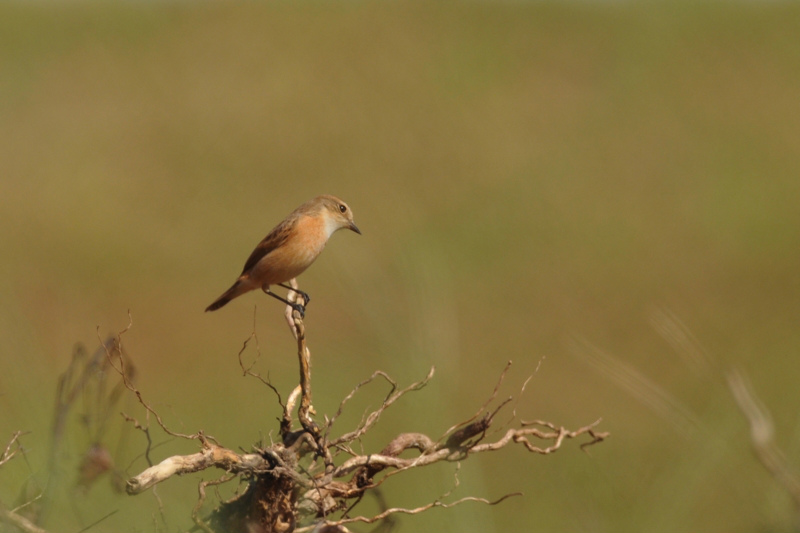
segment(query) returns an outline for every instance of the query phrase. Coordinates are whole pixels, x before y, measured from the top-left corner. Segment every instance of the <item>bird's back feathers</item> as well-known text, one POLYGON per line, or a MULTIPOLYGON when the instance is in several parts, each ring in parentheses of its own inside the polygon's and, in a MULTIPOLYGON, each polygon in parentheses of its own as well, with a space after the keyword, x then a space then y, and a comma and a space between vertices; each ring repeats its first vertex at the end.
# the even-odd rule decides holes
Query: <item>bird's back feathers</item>
POLYGON ((292 228, 296 222, 296 219, 287 218, 272 230, 255 248, 247 260, 242 271, 242 275, 250 270, 264 257, 271 252, 285 243, 290 236, 292 228))

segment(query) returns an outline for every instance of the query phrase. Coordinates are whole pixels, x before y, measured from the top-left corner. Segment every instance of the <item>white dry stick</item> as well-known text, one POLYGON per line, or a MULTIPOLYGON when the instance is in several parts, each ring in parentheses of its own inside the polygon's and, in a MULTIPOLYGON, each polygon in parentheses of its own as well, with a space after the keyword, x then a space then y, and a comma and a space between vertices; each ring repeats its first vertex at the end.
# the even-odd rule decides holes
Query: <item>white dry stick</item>
POLYGON ((147 469, 127 482, 126 490, 128 494, 133 495, 138 494, 163 481, 175 475, 179 475, 201 471, 211 467, 218 467, 230 472, 253 471, 268 465, 260 454, 251 454, 239 455, 232 451, 210 443, 200 452, 192 455, 181 456, 177 455, 167 458, 160 463, 147 469))
POLYGON ((800 480, 787 461, 785 456, 775 443, 774 432, 774 426, 769 412, 753 391, 748 379, 742 372, 735 370, 728 373, 727 378, 730 390, 741 411, 750 424, 750 437, 753 450, 757 458, 773 477, 791 496, 797 509, 800 510, 800 480))
POLYGON ((23 516, 0 508, 0 522, 4 522, 13 526, 17 529, 26 533, 47 533, 47 531, 41 528, 23 516))

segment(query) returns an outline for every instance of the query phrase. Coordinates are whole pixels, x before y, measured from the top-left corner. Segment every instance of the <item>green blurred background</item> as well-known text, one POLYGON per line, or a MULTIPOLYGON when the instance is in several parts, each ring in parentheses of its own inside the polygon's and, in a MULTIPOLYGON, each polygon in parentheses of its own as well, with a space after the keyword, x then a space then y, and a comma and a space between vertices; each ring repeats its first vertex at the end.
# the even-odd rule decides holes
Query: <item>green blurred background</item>
MULTIPOLYGON (((525 493, 494 507, 472 504, 399 519, 399 531, 478 532, 522 531, 707 532, 792 531, 797 514, 790 499, 751 455, 745 421, 724 385, 724 370, 743 368, 774 417, 778 440, 790 462, 800 463, 800 68, 800 6, 794 3, 548 2, 400 2, 0 4, 0 367, 0 442, 23 429, 26 456, 0 469, 0 501, 10 508, 22 488, 46 486, 55 388, 77 341, 94 350, 101 336, 134 324, 124 338, 142 392, 176 431, 205 431, 233 450, 277 433, 275 398, 261 383, 242 377, 236 354, 253 328, 254 305, 261 355, 255 367, 287 394, 297 377, 294 347, 278 303, 252 292, 213 314, 202 310, 232 282, 253 246, 294 207, 320 193, 336 194, 350 203, 363 236, 340 232, 299 284, 314 297, 307 315, 317 411, 331 415, 352 386, 380 368, 405 385, 438 368, 430 386, 393 407, 363 445, 375 452, 400 430, 438 434, 473 413, 490 393, 507 359, 515 362, 499 396, 515 395, 528 375, 534 375, 516 409, 519 416, 576 428, 600 418, 611 439, 582 453, 574 441, 552 456, 531 455, 517 446, 465 462, 454 497, 525 493), (691 358, 698 346, 674 350, 661 330, 685 324, 709 359, 691 358)), ((119 496, 102 477, 88 491, 73 492, 79 459, 92 441, 76 418, 59 448, 60 485, 54 489, 45 525, 55 531, 77 531, 116 510, 93 531, 186 531, 201 476, 171 480, 142 497, 119 496)), ((382 487, 391 506, 420 506, 452 488, 454 464, 394 478, 382 487)), ((102 437, 129 476, 144 468, 142 434, 121 428, 120 410, 145 418, 133 401, 117 404, 102 437)), ((338 428, 347 429, 386 392, 377 384, 364 391, 338 428)), ((171 440, 152 452, 152 460, 197 450, 195 443, 171 440)))

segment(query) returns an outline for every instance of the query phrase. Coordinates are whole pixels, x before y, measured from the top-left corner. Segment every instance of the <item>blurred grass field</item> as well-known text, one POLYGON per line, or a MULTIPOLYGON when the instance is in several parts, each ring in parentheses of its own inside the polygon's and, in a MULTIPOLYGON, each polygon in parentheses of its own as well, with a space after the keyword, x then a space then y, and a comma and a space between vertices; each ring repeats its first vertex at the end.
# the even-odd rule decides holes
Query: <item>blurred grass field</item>
MULTIPOLYGON (((797 530, 796 508, 751 455, 746 423, 721 381, 725 367, 742 368, 773 415, 779 442, 791 463, 800 464, 800 129, 800 5, 789 3, 400 2, 388 3, 0 3, 0 365, 0 444, 15 430, 25 430, 26 458, 0 468, 0 501, 10 506, 24 484, 45 485, 56 382, 78 341, 93 351, 101 337, 134 323, 124 337, 142 392, 178 431, 204 430, 230 448, 247 447, 277 429, 275 400, 262 385, 241 375, 236 355, 253 328, 254 305, 261 352, 257 368, 287 394, 297 379, 294 347, 276 302, 252 293, 213 314, 201 311, 231 283, 254 245, 295 206, 320 193, 336 194, 350 203, 363 236, 339 233, 299 284, 314 297, 307 316, 317 411, 330 414, 354 385, 379 368, 406 384, 438 368, 430 386, 392 408, 365 446, 379 450, 398 430, 437 433, 472 414, 490 393, 507 359, 515 363, 500 396, 516 393, 528 375, 535 374, 516 410, 523 419, 541 418, 576 429, 601 417, 612 438, 583 454, 573 442, 552 456, 534 456, 514 447, 463 463, 456 497, 525 493, 492 508, 475 504, 399 519, 399 531, 779 532, 797 530), (653 320, 671 314, 685 324, 716 364, 699 373, 659 335, 653 320), (653 385, 629 387, 614 376, 622 365, 647 377, 653 385), (654 409, 655 391, 664 391, 671 400, 654 409)), ((73 471, 89 439, 74 427, 59 456, 65 473, 45 525, 53 531, 76 531, 116 510, 93 531, 187 531, 196 495, 196 478, 172 479, 157 489, 165 516, 151 493, 133 498, 113 493, 104 479, 84 494, 70 495, 73 471)), ((396 479, 383 485, 391 505, 414 507, 435 499, 453 485, 453 465, 396 479)), ((131 476, 144 468, 142 435, 128 431, 121 463, 131 476)), ((154 459, 196 451, 191 442, 173 441, 152 452, 154 459)), ((346 418, 352 425, 384 392, 376 385, 346 418)), ((118 428, 106 435, 116 447, 118 428)))

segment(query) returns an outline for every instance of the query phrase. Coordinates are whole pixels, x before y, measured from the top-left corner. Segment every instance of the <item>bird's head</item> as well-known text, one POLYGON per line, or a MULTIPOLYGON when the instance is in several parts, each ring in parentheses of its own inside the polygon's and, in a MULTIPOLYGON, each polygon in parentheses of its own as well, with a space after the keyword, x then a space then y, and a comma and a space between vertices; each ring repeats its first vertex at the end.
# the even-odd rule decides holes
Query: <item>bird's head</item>
POLYGON ((337 197, 330 195, 324 195, 315 199, 321 204, 321 213, 324 218, 328 236, 341 229, 349 229, 359 234, 362 234, 355 224, 352 211, 346 203, 337 197))

